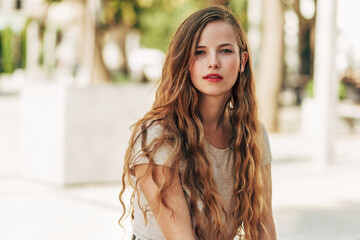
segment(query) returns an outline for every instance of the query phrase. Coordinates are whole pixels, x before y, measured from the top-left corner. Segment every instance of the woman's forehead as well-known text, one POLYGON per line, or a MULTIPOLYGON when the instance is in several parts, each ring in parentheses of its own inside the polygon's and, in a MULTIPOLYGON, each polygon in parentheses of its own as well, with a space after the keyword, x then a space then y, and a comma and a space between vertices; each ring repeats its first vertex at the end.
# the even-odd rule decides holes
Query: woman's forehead
POLYGON ((207 24, 206 25, 201 33, 197 46, 219 45, 232 45, 236 46, 238 45, 237 38, 236 34, 232 25, 229 23, 225 21, 215 21, 207 24))

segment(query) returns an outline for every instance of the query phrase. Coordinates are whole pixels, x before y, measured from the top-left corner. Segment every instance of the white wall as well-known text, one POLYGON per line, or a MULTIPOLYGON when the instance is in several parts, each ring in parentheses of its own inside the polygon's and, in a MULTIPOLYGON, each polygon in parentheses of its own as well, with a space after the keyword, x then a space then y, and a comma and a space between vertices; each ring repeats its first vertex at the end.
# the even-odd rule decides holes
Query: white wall
POLYGON ((122 169, 122 162, 130 134, 129 127, 150 108, 154 98, 154 92, 150 92, 151 85, 132 85, 120 87, 111 85, 94 86, 84 89, 67 87, 51 83, 33 84, 24 86, 21 93, 21 106, 22 172, 26 176, 51 182, 57 184, 71 184, 95 182, 105 182, 120 181, 122 169))

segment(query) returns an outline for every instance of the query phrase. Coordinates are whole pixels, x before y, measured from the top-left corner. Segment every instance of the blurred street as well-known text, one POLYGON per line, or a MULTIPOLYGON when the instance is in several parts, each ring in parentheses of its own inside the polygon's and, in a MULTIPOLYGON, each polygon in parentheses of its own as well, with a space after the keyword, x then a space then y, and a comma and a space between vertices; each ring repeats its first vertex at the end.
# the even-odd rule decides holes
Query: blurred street
MULTIPOLYGON (((353 134, 348 133, 339 134, 335 146, 335 161, 325 169, 316 168, 312 163, 312 141, 296 130, 300 128, 299 109, 292 107, 281 111, 282 129, 280 133, 270 134, 270 139, 274 160, 272 165, 273 185, 273 198, 274 216, 279 240, 324 240, 353 240, 360 239, 360 192, 358 188, 360 181, 360 140, 359 133, 353 134)), ((88 240, 113 239, 130 239, 131 228, 128 221, 124 226, 126 232, 119 226, 117 222, 121 214, 121 207, 117 197, 121 187, 121 183, 109 183, 63 186, 57 186, 35 179, 22 177, 18 170, 21 166, 20 143, 20 103, 18 95, 0 96, 0 239, 8 240, 23 239, 31 240, 84 239, 88 240)))

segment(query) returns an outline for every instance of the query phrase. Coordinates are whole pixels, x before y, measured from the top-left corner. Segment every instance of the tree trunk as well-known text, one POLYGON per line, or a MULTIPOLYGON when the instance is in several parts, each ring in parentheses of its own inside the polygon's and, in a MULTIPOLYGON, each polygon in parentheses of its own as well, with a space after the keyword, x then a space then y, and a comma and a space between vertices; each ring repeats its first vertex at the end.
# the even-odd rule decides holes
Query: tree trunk
POLYGON ((278 121, 277 116, 279 104, 278 103, 278 98, 283 78, 283 67, 284 59, 283 55, 284 49, 284 42, 283 38, 284 34, 283 28, 284 24, 284 13, 282 4, 280 0, 263 0, 263 19, 262 17, 263 34, 261 46, 261 51, 259 61, 258 82, 257 91, 260 103, 260 115, 261 119, 268 131, 273 132, 277 131, 278 125, 278 121))
POLYGON ((127 53, 126 45, 127 35, 130 29, 129 27, 123 24, 117 24, 119 25, 114 25, 110 30, 113 35, 115 35, 114 38, 118 41, 116 41, 119 45, 120 48, 123 61, 123 65, 121 67, 121 71, 126 75, 128 75, 130 73, 127 59, 128 51, 127 53))
POLYGON ((85 76, 86 76, 90 79, 85 79, 86 83, 81 84, 87 85, 96 83, 107 82, 110 80, 110 75, 104 63, 102 55, 101 34, 96 32, 95 23, 95 17, 91 10, 89 6, 89 0, 83 0, 84 8, 84 30, 82 62, 82 67, 86 72, 85 76))
POLYGON ((91 78, 91 83, 98 83, 109 82, 110 80, 110 75, 109 71, 105 65, 102 54, 103 38, 104 37, 99 34, 97 34, 95 29, 95 32, 94 55, 92 71, 91 78))
MULTIPOLYGON (((310 77, 313 75, 314 51, 314 44, 315 40, 314 36, 315 32, 315 27, 316 11, 313 18, 309 19, 305 19, 302 15, 300 9, 300 0, 296 0, 294 4, 293 8, 298 17, 299 21, 299 52, 301 61, 300 62, 300 67, 299 71, 300 75, 306 75, 310 77)), ((315 2, 316 5, 316 1, 315 2)))

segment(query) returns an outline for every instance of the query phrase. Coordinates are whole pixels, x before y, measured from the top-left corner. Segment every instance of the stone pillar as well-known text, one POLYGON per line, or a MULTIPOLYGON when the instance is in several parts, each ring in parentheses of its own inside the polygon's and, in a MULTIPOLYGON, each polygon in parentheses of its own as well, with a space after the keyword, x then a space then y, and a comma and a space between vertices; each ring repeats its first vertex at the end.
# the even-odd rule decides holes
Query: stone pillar
POLYGON ((91 79, 93 74, 95 51, 95 22, 93 18, 93 12, 90 6, 90 1, 86 0, 83 3, 83 4, 82 33, 80 37, 82 45, 81 50, 81 58, 80 69, 79 73, 77 77, 77 81, 76 85, 80 87, 85 87, 91 85, 91 79))
POLYGON ((49 76, 50 76, 53 71, 55 67, 56 61, 55 57, 56 41, 56 30, 54 27, 48 26, 44 34, 44 43, 43 54, 44 66, 49 76))
POLYGON ((26 59, 26 68, 28 75, 35 75, 39 70, 38 62, 39 60, 40 48, 40 44, 38 36, 39 34, 39 24, 35 21, 33 21, 28 25, 27 30, 27 36, 26 59))
POLYGON ((315 105, 316 111, 314 111, 316 121, 314 124, 314 135, 316 144, 314 162, 318 167, 324 167, 332 161, 333 155, 333 149, 335 122, 335 105, 337 101, 338 77, 336 69, 336 37, 337 33, 336 24, 336 19, 337 13, 336 9, 337 5, 337 0, 318 0, 317 5, 316 28, 315 47, 314 84, 315 105))
POLYGON ((277 131, 278 123, 277 117, 279 105, 278 102, 278 97, 283 79, 283 68, 284 60, 283 56, 284 46, 284 12, 282 2, 278 0, 263 0, 262 3, 263 11, 261 25, 262 23, 262 29, 261 48, 259 54, 259 61, 256 75, 257 83, 256 89, 260 105, 259 115, 261 120, 269 132, 273 132, 277 131))
POLYGON ((252 52, 253 62, 253 63, 255 65, 255 69, 258 65, 258 61, 260 48, 261 38, 261 27, 262 5, 262 0, 250 0, 252 1, 248 1, 248 33, 247 32, 249 44, 252 52))

